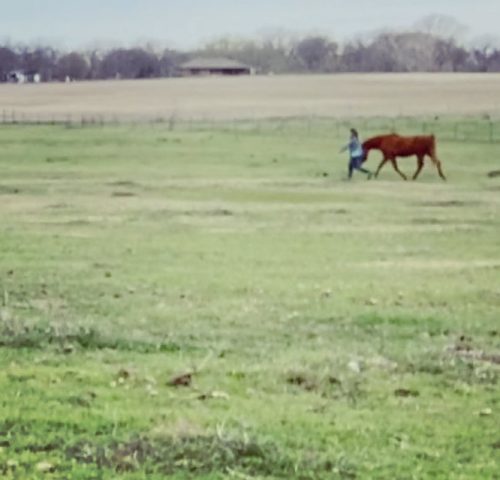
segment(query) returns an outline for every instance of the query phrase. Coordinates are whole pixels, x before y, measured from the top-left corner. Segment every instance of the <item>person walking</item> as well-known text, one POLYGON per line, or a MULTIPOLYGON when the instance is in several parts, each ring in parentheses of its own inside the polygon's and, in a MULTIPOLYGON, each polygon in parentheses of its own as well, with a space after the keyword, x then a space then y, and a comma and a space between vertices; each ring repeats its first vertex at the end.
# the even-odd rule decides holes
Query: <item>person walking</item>
POLYGON ((349 143, 340 150, 340 153, 344 152, 349 150, 350 158, 348 168, 348 180, 352 179, 353 170, 357 170, 367 174, 369 180, 373 174, 368 170, 362 167, 362 164, 364 160, 364 154, 363 150, 362 145, 359 139, 359 135, 356 129, 352 128, 350 131, 351 136, 350 137, 349 143))

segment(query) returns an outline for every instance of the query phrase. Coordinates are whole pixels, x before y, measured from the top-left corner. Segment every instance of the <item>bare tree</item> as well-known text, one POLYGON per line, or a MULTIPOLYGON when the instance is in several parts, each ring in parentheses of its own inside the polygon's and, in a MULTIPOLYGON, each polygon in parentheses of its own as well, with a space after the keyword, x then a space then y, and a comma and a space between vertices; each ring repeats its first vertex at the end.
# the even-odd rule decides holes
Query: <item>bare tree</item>
POLYGON ((294 54, 307 71, 314 72, 325 72, 334 71, 336 66, 338 45, 327 38, 322 36, 306 37, 297 43, 293 51, 294 54))
POLYGON ((470 54, 464 47, 457 46, 453 40, 438 39, 434 48, 434 59, 437 70, 442 71, 450 71, 454 72, 461 71, 466 71, 474 68, 470 64, 470 54))
POLYGON ((267 39, 261 41, 245 40, 230 38, 222 38, 208 44, 201 50, 195 53, 196 55, 207 56, 218 56, 227 57, 247 64, 253 67, 257 71, 261 73, 282 73, 293 70, 291 67, 291 47, 282 43, 281 41, 274 41, 267 39))
POLYGON ((488 59, 487 67, 487 71, 490 72, 500 72, 500 50, 496 50, 492 53, 491 53, 488 59))
POLYGON ((468 27, 461 23, 452 16, 437 14, 433 14, 424 17, 416 22, 414 26, 415 30, 445 39, 453 39, 455 40, 460 39, 467 33, 468 27))
POLYGON ((62 56, 57 63, 57 75, 60 80, 63 80, 67 78, 79 80, 87 78, 89 71, 89 65, 87 60, 82 54, 75 52, 70 53, 62 56))
POLYGON ((13 70, 19 66, 19 59, 17 53, 13 50, 7 47, 0 47, 0 81, 5 81, 9 73, 13 70))
POLYGON ((381 72, 393 72, 398 70, 396 55, 396 45, 391 35, 387 34, 381 34, 372 42, 368 44, 358 41, 349 43, 345 46, 341 60, 341 67, 343 71, 362 72, 378 71, 381 72))
POLYGON ((52 47, 38 47, 32 50, 28 48, 23 48, 20 53, 20 66, 26 71, 30 71, 39 73, 44 81, 51 81, 55 76, 56 71, 57 53, 52 47))
POLYGON ((100 64, 100 78, 128 78, 133 79, 159 77, 160 73, 160 63, 158 58, 152 53, 140 48, 135 48, 131 49, 119 49, 110 51, 105 55, 100 64))
POLYGON ((180 64, 187 60, 187 55, 175 51, 170 49, 165 49, 159 60, 160 68, 160 75, 163 77, 170 77, 175 75, 178 67, 180 64))

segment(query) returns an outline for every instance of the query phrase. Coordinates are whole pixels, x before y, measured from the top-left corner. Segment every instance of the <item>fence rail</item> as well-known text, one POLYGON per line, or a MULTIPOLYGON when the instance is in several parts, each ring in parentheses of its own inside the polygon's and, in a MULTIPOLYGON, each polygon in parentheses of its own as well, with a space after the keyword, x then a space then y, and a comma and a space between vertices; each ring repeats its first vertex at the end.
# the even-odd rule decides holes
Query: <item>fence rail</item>
POLYGON ((309 116, 295 117, 232 120, 192 119, 181 118, 174 115, 143 117, 124 117, 119 115, 89 114, 42 114, 36 115, 3 110, 0 115, 0 125, 62 125, 69 128, 129 125, 160 125, 170 130, 185 130, 200 131, 217 129, 241 133, 249 132, 270 133, 306 133, 312 136, 322 136, 327 135, 344 138, 349 128, 355 127, 362 132, 363 137, 390 132, 395 132, 405 135, 435 134, 439 139, 450 141, 500 143, 500 120, 492 119, 487 116, 454 118, 455 117, 363 117, 342 118, 309 116))

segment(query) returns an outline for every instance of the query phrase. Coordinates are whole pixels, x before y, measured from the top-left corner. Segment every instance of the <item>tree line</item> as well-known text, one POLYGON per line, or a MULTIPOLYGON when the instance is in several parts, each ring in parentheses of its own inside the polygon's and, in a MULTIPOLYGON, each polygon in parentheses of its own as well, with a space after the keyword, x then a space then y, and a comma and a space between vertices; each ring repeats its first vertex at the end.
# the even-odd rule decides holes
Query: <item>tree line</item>
POLYGON ((257 73, 266 74, 303 73, 368 72, 500 72, 500 49, 486 45, 479 47, 466 47, 457 43, 453 38, 443 38, 432 33, 416 31, 415 32, 381 33, 368 40, 354 40, 341 45, 327 36, 313 35, 297 39, 270 38, 263 40, 247 40, 224 38, 209 43, 199 49, 187 52, 170 49, 160 50, 150 47, 116 48, 103 51, 99 50, 62 52, 52 47, 19 47, 7 45, 0 46, 0 80, 5 81, 11 71, 37 71, 44 81, 85 80, 118 78, 131 79, 168 77, 177 75, 180 64, 190 59, 200 57, 227 57, 253 67, 257 73))

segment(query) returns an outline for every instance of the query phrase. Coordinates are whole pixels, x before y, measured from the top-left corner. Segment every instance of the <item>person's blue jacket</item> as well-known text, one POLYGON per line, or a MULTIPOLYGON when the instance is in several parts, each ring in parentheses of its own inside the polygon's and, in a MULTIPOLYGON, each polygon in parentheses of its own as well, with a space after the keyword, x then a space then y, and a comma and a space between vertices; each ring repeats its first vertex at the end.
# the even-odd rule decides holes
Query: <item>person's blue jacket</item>
POLYGON ((351 159, 352 158, 359 158, 363 157, 363 150, 362 145, 358 138, 354 137, 352 137, 350 141, 341 151, 344 151, 349 150, 351 159))

